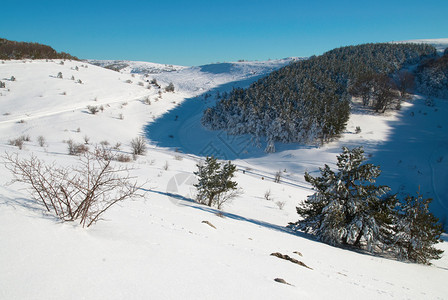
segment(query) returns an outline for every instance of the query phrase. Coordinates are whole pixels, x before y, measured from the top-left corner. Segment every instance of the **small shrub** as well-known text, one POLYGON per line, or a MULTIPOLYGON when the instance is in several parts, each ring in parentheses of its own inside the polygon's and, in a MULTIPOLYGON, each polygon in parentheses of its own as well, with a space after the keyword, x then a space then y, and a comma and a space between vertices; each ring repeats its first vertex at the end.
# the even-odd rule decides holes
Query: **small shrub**
POLYGON ((84 137, 84 144, 87 145, 89 144, 90 139, 86 134, 84 137))
POLYGON ((357 134, 361 133, 361 129, 360 126, 357 126, 355 130, 355 134, 357 134))
POLYGON ((120 150, 121 144, 120 142, 117 142, 113 148, 113 149, 118 150, 120 150))
POLYGON ((133 83, 131 82, 133 81, 129 79, 124 82, 130 84, 133 83))
POLYGON ((100 142, 100 145, 104 146, 108 146, 109 144, 110 143, 106 140, 104 140, 100 142))
POLYGON ((276 204, 280 210, 284 210, 283 209, 285 205, 285 202, 283 201, 277 201, 276 204))
POLYGON ((131 140, 130 144, 134 155, 144 155, 146 152, 146 142, 143 136, 139 136, 131 140))
POLYGON ((168 92, 174 92, 175 88, 174 89, 174 85, 172 82, 167 86, 165 87, 165 91, 168 92))
POLYGON ((277 171, 279 172, 276 172, 274 179, 275 184, 276 183, 280 183, 281 177, 281 171, 277 171))
POLYGON ((115 159, 119 162, 126 162, 126 163, 131 161, 132 159, 132 157, 128 155, 123 154, 119 154, 117 155, 116 155, 115 159))
POLYGON ((38 136, 37 139, 37 141, 40 147, 44 147, 46 143, 46 140, 44 136, 38 136))
POLYGON ((62 79, 63 77, 62 71, 61 73, 60 71, 57 75, 57 79, 58 78, 62 79))
POLYGON ((264 198, 269 201, 273 200, 272 199, 271 192, 271 190, 267 190, 264 195, 264 198))
POLYGON ((97 106, 93 106, 89 105, 87 107, 88 111, 92 114, 95 114, 99 112, 99 110, 97 106))
POLYGON ((169 168, 169 164, 168 161, 166 161, 164 166, 163 167, 163 168, 166 172, 169 168))
POLYGON ((82 144, 75 143, 74 141, 70 139, 70 140, 67 141, 68 147, 68 154, 71 155, 78 155, 86 153, 89 149, 86 145, 82 144))
POLYGON ((10 81, 16 81, 16 78, 13 76, 11 76, 10 81))
POLYGON ((0 88, 5 88, 6 86, 5 82, 0 81, 0 88))
POLYGON ((21 136, 18 138, 11 140, 9 140, 9 144, 13 146, 15 146, 19 148, 21 150, 23 149, 24 141, 21 136))

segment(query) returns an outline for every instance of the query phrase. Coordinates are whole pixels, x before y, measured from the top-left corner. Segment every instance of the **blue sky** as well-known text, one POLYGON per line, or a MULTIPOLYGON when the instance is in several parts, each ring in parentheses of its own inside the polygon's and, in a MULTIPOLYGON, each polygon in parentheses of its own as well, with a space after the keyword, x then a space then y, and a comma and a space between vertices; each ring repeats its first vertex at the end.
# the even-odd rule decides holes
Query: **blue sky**
POLYGON ((370 42, 381 42, 425 38, 448 38, 448 0, 417 1, 413 0, 330 1, 248 0, 234 0, 146 1, 142 0, 76 1, 21 1, 11 0, 1 3, 0 36, 12 40, 37 42, 50 45, 58 51, 64 51, 81 58, 138 60, 181 65, 194 65, 243 59, 250 60, 262 60, 295 56, 319 55, 336 47, 370 42))

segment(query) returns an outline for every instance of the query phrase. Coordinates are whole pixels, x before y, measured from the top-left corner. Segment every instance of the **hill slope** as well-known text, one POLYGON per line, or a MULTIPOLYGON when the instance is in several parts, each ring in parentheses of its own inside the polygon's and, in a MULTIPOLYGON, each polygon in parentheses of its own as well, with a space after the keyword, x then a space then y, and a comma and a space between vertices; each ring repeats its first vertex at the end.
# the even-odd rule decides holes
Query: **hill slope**
MULTIPOLYGON (((335 248, 315 241, 308 236, 291 232, 284 227, 288 222, 296 220, 295 205, 312 192, 303 179, 304 170, 314 172, 325 163, 333 165, 341 145, 365 145, 367 152, 375 157, 391 139, 395 129, 412 110, 422 129, 433 130, 436 121, 445 129, 446 102, 436 99, 436 109, 426 109, 422 100, 405 103, 403 112, 379 116, 358 109, 351 117, 341 140, 320 148, 277 145, 277 152, 269 155, 247 144, 239 154, 232 154, 239 169, 236 179, 245 193, 224 208, 223 216, 216 215, 217 211, 195 203, 192 172, 200 159, 199 152, 210 136, 222 141, 224 137, 200 128, 200 109, 214 103, 216 93, 246 86, 265 73, 253 71, 276 68, 271 61, 252 65, 241 63, 203 67, 195 67, 143 77, 111 71, 80 62, 36 61, 28 62, 10 61, 0 65, 0 80, 6 82, 6 88, 0 90, 1 121, 0 126, 0 152, 18 152, 23 158, 33 153, 42 160, 63 165, 76 164, 76 157, 67 155, 67 145, 62 141, 70 139, 83 144, 85 135, 90 138, 89 145, 106 141, 112 146, 120 141, 123 153, 130 154, 129 140, 145 131, 150 135, 148 155, 139 157, 131 164, 138 169, 132 172, 142 182, 148 179, 146 200, 125 202, 111 209, 98 224, 85 230, 71 223, 60 223, 33 202, 21 185, 5 185, 12 177, 4 167, 0 167, 0 241, 0 298, 5 299, 123 299, 172 298, 195 299, 263 298, 274 299, 320 299, 325 298, 342 299, 362 297, 367 299, 410 298, 443 298, 447 297, 445 283, 448 261, 446 255, 432 266, 409 264, 335 248), (310 269, 270 256, 274 252, 281 252, 304 262, 310 269), (26 143, 22 151, 7 142, 21 135, 30 135, 31 141, 26 143), (103 105, 104 111, 94 115, 87 112, 86 105, 103 105), (278 170, 282 170, 282 183, 273 183, 273 176, 278 170), (45 136, 48 145, 41 148, 36 140, 39 135, 45 136), (169 82, 174 82, 175 93, 162 92, 169 82), (161 90, 145 81, 154 78, 162 86, 161 90), (274 199, 270 202, 263 197, 268 189, 274 199), (188 153, 175 152, 175 147, 193 151, 188 153), (292 285, 275 282, 274 278, 281 278, 292 285), (199 112, 190 108, 191 103, 198 103, 199 112), (356 126, 361 126, 362 134, 353 134, 356 126), (209 221, 216 229, 202 222, 209 221), (17 81, 7 81, 13 75, 17 81), (84 84, 75 83, 79 77, 84 84), (64 78, 56 78, 60 71, 64 78)), ((402 165, 408 167, 407 159, 414 156, 426 157, 425 147, 415 147, 417 154, 401 155, 402 165)), ((440 175, 445 163, 443 159, 434 171, 440 175)), ((399 184, 400 174, 392 174, 394 183, 399 184)), ((416 170, 426 161, 418 159, 416 170)), ((445 158, 444 147, 437 154, 445 158)), ((384 162, 394 162, 395 155, 384 162)), ((228 147, 232 140, 224 139, 228 147)), ((445 242, 439 246, 448 250, 445 242)))

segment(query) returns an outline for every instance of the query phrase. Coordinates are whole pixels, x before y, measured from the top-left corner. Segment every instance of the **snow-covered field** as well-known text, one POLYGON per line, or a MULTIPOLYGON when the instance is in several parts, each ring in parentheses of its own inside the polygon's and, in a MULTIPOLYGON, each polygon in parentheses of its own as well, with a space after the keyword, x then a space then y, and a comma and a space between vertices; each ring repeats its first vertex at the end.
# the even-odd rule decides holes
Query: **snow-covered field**
MULTIPOLYGON (((403 104, 402 111, 379 116, 355 108, 343 138, 321 148, 277 145, 277 152, 269 155, 250 144, 247 137, 228 137, 223 133, 206 131, 199 124, 202 109, 214 103, 217 94, 239 86, 246 86, 261 76, 288 63, 291 59, 265 62, 245 62, 216 64, 197 67, 181 67, 149 73, 150 64, 128 63, 131 67, 115 72, 83 62, 64 61, 6 61, 0 64, 0 80, 6 83, 6 88, 0 90, 0 152, 16 152, 25 157, 33 153, 43 160, 60 164, 75 164, 76 158, 67 154, 67 140, 83 143, 87 136, 91 145, 106 141, 111 145, 121 143, 122 152, 130 153, 130 140, 140 134, 147 135, 149 147, 147 154, 128 164, 137 168, 133 173, 142 183, 148 180, 146 198, 122 203, 108 211, 102 221, 87 229, 71 223, 61 223, 31 201, 29 195, 20 184, 6 185, 13 178, 4 166, 0 166, 0 299, 327 299, 447 299, 448 259, 445 255, 431 266, 416 265, 336 248, 313 240, 308 236, 290 231, 284 226, 298 218, 294 207, 313 191, 303 178, 305 170, 315 174, 326 163, 333 166, 342 146, 364 145, 373 162, 381 164, 383 174, 379 177, 398 192, 414 193, 420 184, 422 192, 434 197, 435 213, 446 213, 448 201, 446 197, 448 102, 436 98, 434 107, 426 106, 421 98, 403 104), (232 160, 239 168, 236 180, 245 193, 225 206, 221 217, 216 210, 194 203, 193 173, 202 155, 219 154, 232 160), (274 251, 302 260, 311 269, 271 256, 274 251), (21 151, 7 141, 28 134, 31 139, 21 151), (88 112, 87 105, 102 107, 103 111, 93 115, 88 112), (273 183, 273 177, 279 169, 282 173, 282 183, 273 183), (164 92, 163 88, 173 82, 175 93, 164 92), (37 136, 45 136, 45 148, 38 145, 37 136), (162 92, 148 82, 156 78, 162 92), (271 190, 272 201, 264 199, 266 190, 271 190), (291 285, 275 282, 274 278, 282 278, 291 285), (354 133, 357 125, 363 129, 359 135, 354 133), (217 228, 213 228, 202 221, 208 221, 217 228), (64 78, 57 78, 60 71, 64 78)), ((447 252, 447 243, 438 245, 447 252)))

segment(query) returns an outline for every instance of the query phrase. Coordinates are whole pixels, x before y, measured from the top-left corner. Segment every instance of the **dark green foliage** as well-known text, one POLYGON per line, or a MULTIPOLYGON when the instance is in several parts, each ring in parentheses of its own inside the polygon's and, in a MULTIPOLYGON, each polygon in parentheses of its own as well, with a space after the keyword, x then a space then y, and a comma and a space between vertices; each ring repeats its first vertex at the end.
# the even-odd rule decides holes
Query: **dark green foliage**
POLYGON ((429 59, 423 62, 417 69, 417 73, 416 77, 417 87, 418 91, 427 95, 437 97, 444 98, 448 98, 448 53, 446 50, 444 55, 438 58, 429 59))
POLYGON ((78 58, 70 55, 70 54, 62 52, 58 52, 49 46, 37 43, 20 42, 12 41, 0 38, 0 59, 6 59, 4 60, 15 59, 65 59, 78 60, 78 58))
POLYGON ((418 263, 428 264, 430 259, 437 259, 441 258, 442 250, 434 248, 433 245, 440 241, 440 236, 443 232, 442 226, 434 215, 429 212, 429 205, 432 199, 424 199, 419 193, 417 197, 411 196, 407 196, 401 206, 401 210, 399 216, 399 222, 395 229, 395 248, 400 259, 406 259, 418 263))
POLYGON ((288 224, 292 229, 304 231, 313 234, 321 241, 338 246, 348 245, 373 252, 386 251, 401 259, 419 263, 427 263, 432 259, 439 259, 443 251, 437 249, 432 246, 439 241, 442 230, 442 226, 434 216, 429 212, 428 207, 431 199, 423 199, 419 194, 417 198, 408 196, 401 204, 395 196, 385 194, 391 189, 387 186, 375 186, 375 180, 380 174, 379 166, 363 163, 366 159, 362 147, 351 149, 343 147, 343 153, 337 157, 337 165, 338 171, 334 172, 328 165, 320 169, 321 177, 314 177, 305 172, 305 180, 311 184, 316 192, 308 197, 301 205, 297 207, 297 213, 303 218, 297 222, 288 224))
POLYGON ((199 170, 193 173, 198 177, 199 182, 194 185, 198 191, 197 199, 199 203, 205 204, 210 207, 214 205, 219 209, 221 208, 224 203, 237 195, 237 183, 231 180, 234 176, 236 168, 230 161, 222 165, 222 164, 217 161, 217 158, 211 157, 207 157, 205 163, 197 165, 198 169, 199 170))
POLYGON ((380 228, 384 222, 388 221, 387 216, 391 211, 393 204, 393 198, 383 196, 391 189, 386 186, 376 186, 375 181, 381 172, 378 166, 363 163, 366 159, 362 147, 351 149, 343 147, 343 153, 337 157, 338 172, 332 171, 328 165, 320 169, 322 177, 314 177, 305 172, 305 180, 311 184, 316 192, 307 199, 301 206, 297 207, 297 212, 304 218, 293 225, 296 229, 300 229, 317 235, 320 240, 335 245, 349 244, 358 247, 365 245, 369 250, 373 250, 373 246, 381 236, 380 228))
MULTIPOLYGON (((260 145, 260 138, 265 136, 268 146, 266 151, 272 151, 274 142, 278 141, 287 143, 294 142, 311 144, 328 142, 339 135, 344 129, 350 113, 349 98, 349 87, 365 74, 380 74, 384 77, 398 71, 406 65, 418 63, 422 58, 434 56, 436 52, 435 48, 429 45, 407 44, 366 44, 335 49, 317 57, 312 57, 306 60, 296 62, 273 72, 268 76, 259 80, 246 89, 235 89, 229 95, 225 96, 213 107, 206 110, 202 119, 203 125, 211 129, 220 130, 225 130, 230 134, 253 134, 255 144, 260 145)), ((385 94, 377 96, 381 100, 376 102, 375 109, 384 111, 390 104, 390 91, 393 87, 387 82, 384 89, 377 89, 385 94)))

